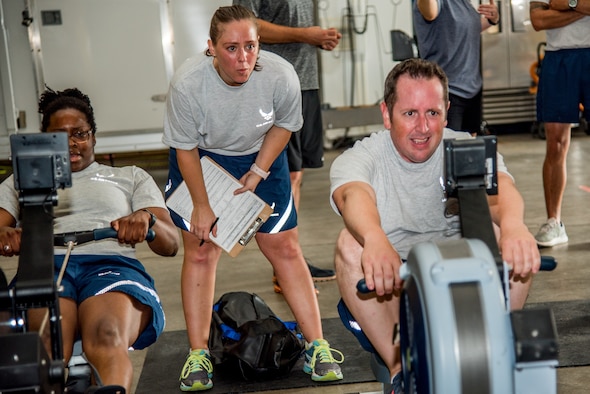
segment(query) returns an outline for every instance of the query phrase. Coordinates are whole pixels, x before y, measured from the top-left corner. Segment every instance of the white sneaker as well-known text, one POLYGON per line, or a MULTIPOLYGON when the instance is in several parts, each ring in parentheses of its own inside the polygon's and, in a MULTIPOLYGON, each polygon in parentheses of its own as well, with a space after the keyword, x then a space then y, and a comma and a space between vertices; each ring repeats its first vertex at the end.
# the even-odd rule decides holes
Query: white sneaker
POLYGON ((565 227, 562 222, 557 222, 556 218, 549 218, 547 222, 543 224, 535 236, 538 245, 545 247, 550 247, 568 242, 568 237, 565 230, 565 227))

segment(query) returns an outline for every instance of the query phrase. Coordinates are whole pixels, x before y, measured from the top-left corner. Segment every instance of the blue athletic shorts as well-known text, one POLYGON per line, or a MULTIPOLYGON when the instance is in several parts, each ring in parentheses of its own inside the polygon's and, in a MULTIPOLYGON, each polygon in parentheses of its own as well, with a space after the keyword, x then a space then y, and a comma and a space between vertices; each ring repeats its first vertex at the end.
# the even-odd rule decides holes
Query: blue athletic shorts
POLYGON ((578 123, 580 118, 579 103, 584 105, 584 117, 590 121, 590 48, 583 49, 564 49, 556 51, 546 51, 542 61, 537 96, 537 120, 541 122, 578 123))
MULTIPOLYGON (((78 305, 90 297, 114 291, 125 293, 136 299, 141 303, 148 306, 152 309, 152 321, 140 335, 133 345, 133 349, 142 349, 154 343, 165 327, 165 316, 158 295, 155 290, 154 281, 138 260, 118 255, 70 255, 64 275, 61 282, 63 289, 59 296, 73 299, 78 305)), ((56 255, 54 258, 55 276, 56 280, 64 259, 64 255, 56 255)))
MULTIPOLYGON (((377 353, 370 341, 344 302, 344 300, 340 299, 337 305, 337 309, 341 320, 346 329, 348 329, 357 339, 364 350, 371 353, 377 354, 377 353)), ((404 265, 407 261, 403 258, 402 262, 404 265)))
POLYGON ((342 299, 340 299, 337 305, 337 309, 341 320, 346 329, 348 329, 357 339, 364 350, 371 353, 376 353, 376 351, 368 338, 365 334, 360 326, 342 299))
MULTIPOLYGON (((262 233, 276 233, 297 227, 297 216, 291 191, 290 177, 288 168, 286 151, 284 150, 278 157, 269 169, 270 173, 269 177, 259 183, 255 191, 257 195, 275 210, 258 231, 262 233)), ((242 156, 225 156, 199 149, 199 157, 208 156, 236 178, 240 179, 250 168, 258 153, 242 156)), ((169 171, 168 180, 165 190, 165 197, 168 198, 183 180, 177 162, 175 149, 171 147, 169 155, 169 171)), ((176 226, 183 230, 188 230, 182 218, 170 209, 172 218, 176 226)))

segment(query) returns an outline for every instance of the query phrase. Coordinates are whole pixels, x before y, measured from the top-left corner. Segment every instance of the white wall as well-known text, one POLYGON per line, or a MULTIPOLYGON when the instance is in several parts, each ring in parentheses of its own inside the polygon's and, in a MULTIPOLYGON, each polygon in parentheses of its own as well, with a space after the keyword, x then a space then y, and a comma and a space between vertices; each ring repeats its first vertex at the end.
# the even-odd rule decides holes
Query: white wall
POLYGON ((391 52, 390 29, 400 29, 412 33, 410 0, 389 1, 364 0, 351 0, 349 9, 345 0, 336 1, 319 1, 320 22, 323 27, 335 26, 339 28, 344 35, 339 47, 333 52, 322 52, 322 64, 323 92, 324 102, 329 103, 333 106, 368 105, 378 102, 382 96, 384 79, 394 64, 391 52), (352 58, 348 20, 352 20, 357 33, 353 33, 354 49, 354 64, 352 58), (356 68, 354 86, 354 101, 351 103, 351 91, 353 79, 353 64, 356 68), (350 19, 345 16, 352 15, 350 19))
MULTIPOLYGON (((412 35, 411 2, 407 0, 388 1, 382 0, 338 0, 336 1, 318 1, 319 14, 321 27, 338 27, 344 35, 340 44, 333 52, 321 51, 322 73, 322 92, 323 102, 333 107, 373 105, 381 100, 383 93, 383 86, 385 78, 395 63, 392 59, 392 52, 390 36, 390 30, 398 29, 412 35), (350 26, 352 22, 354 26, 351 45, 350 26)), ((373 125, 346 130, 348 136, 368 133, 383 128, 380 116, 373 125)), ((344 134, 345 130, 331 129, 326 131, 326 139, 331 140, 344 134)))
MULTIPOLYGON (((55 89, 77 86, 89 95, 95 108, 99 133, 97 153, 159 149, 163 148, 160 142, 164 103, 153 97, 165 94, 170 75, 186 58, 202 51, 206 46, 211 16, 217 7, 232 4, 230 0, 0 0, 4 16, 5 34, 8 38, 8 50, 0 44, 0 50, 9 54, 8 58, 0 56, 0 67, 12 70, 13 100, 0 100, 0 107, 7 108, 15 113, 25 112, 26 126, 19 128, 18 133, 38 131, 37 97, 44 83, 55 89), (40 19, 41 10, 62 10, 63 24, 59 26, 42 26, 40 19), (28 5, 33 19, 30 30, 21 25, 21 13, 28 5), (29 44, 29 34, 34 45, 29 44)), ((372 105, 381 99, 384 78, 394 64, 391 53, 390 29, 401 29, 411 33, 410 0, 318 0, 319 24, 323 27, 337 27, 344 35, 340 45, 334 52, 321 52, 323 102, 333 107, 372 105), (353 19, 357 33, 353 34, 354 54, 347 28, 353 19)), ((7 158, 7 135, 15 132, 14 127, 6 126, 8 117, 3 117, 0 111, 0 158, 7 158)), ((5 99, 7 82, 4 71, 0 82, 5 99)))
MULTIPOLYGON (((323 27, 337 27, 344 35, 340 45, 333 52, 321 51, 323 101, 333 106, 368 105, 376 103, 381 97, 385 77, 394 64, 391 53, 390 29, 400 29, 412 33, 410 0, 387 1, 383 0, 318 0, 319 25, 323 27), (350 101, 353 81, 350 36, 347 31, 349 13, 357 31, 362 31, 366 21, 366 31, 361 34, 354 34, 355 81, 354 102, 350 101), (350 12, 347 10, 350 3, 350 12)), ((175 65, 178 66, 185 58, 205 49, 211 15, 219 5, 231 5, 231 1, 216 1, 172 0, 171 4, 175 38, 175 65)))
POLYGON ((209 0, 205 1, 185 0, 171 0, 170 4, 171 16, 174 28, 174 61, 176 68, 189 57, 206 49, 209 36, 209 29, 211 17, 219 6, 231 5, 231 0, 209 0))
POLYGON ((0 44, 0 48, 5 56, 0 57, 0 68, 2 68, 2 84, 4 104, 0 111, 4 112, 4 122, 0 126, 0 159, 7 159, 9 152, 8 134, 15 134, 14 121, 20 111, 26 111, 26 127, 22 128, 25 132, 39 132, 39 119, 37 115, 37 97, 35 85, 35 78, 30 46, 28 40, 27 29, 21 24, 22 18, 21 12, 24 8, 24 1, 12 0, 0 0, 0 6, 3 11, 2 30, 0 34, 3 40, 0 44), (10 73, 11 80, 3 80, 10 73), (4 47, 4 38, 9 45, 4 47), (9 90, 10 83, 14 89, 9 90))

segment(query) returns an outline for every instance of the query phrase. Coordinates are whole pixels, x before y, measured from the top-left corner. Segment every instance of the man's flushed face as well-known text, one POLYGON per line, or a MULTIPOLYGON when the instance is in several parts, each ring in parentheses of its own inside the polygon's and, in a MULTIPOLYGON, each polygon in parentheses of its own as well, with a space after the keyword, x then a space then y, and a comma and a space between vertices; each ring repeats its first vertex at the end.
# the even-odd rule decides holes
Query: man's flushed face
POLYGON ((394 145, 404 160, 417 163, 424 162, 430 158, 437 148, 443 136, 443 130, 447 123, 446 116, 448 105, 445 100, 443 86, 438 78, 424 79, 414 79, 407 75, 402 75, 398 80, 396 89, 397 99, 390 114, 384 102, 380 105, 385 127, 389 129, 394 145))

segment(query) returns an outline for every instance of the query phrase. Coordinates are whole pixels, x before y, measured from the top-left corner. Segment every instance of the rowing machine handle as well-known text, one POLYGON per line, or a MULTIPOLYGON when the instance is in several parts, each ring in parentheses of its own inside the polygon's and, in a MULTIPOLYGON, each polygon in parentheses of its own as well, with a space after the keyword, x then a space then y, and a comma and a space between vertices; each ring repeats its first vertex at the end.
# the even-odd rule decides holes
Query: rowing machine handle
MULTIPOLYGON (((117 238, 117 231, 112 228, 102 228, 104 229, 99 229, 93 230, 94 238, 95 242, 96 241, 108 238, 117 238)), ((146 241, 149 242, 153 241, 155 238, 155 232, 153 229, 149 228, 147 233, 146 236, 146 241)))
MULTIPOLYGON (((556 268, 557 264, 556 259, 552 256, 541 256, 541 260, 540 269, 542 271, 552 271, 556 268)), ((364 278, 358 281, 356 286, 359 293, 366 294, 373 292, 367 288, 364 278)))

